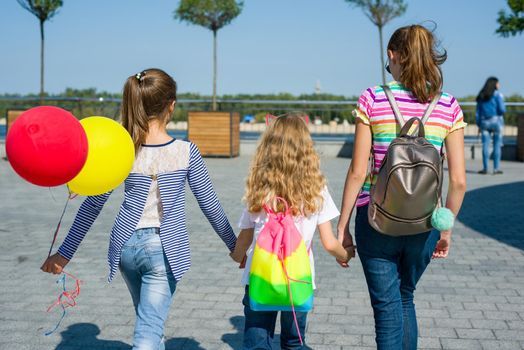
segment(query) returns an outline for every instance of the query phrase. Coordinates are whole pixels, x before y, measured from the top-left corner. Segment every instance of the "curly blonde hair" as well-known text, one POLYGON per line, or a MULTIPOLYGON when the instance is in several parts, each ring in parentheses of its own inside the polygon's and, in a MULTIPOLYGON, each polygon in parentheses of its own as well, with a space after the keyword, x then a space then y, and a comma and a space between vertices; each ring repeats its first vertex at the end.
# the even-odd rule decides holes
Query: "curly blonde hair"
POLYGON ((270 204, 275 211, 285 211, 283 203, 267 203, 272 197, 277 196, 284 198, 289 205, 293 215, 302 215, 307 216, 319 211, 323 203, 322 194, 326 181, 320 170, 320 159, 315 149, 307 126, 303 118, 305 114, 296 112, 272 120, 262 136, 251 165, 246 186, 245 200, 249 211, 253 213, 260 212, 266 203, 270 204))

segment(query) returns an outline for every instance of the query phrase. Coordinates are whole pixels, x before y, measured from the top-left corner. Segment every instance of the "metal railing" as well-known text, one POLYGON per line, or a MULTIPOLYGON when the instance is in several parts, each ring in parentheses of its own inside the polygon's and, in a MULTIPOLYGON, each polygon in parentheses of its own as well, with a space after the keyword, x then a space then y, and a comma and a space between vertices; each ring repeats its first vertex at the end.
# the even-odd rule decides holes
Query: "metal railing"
MULTIPOLYGON (((307 112, 312 117, 319 117, 325 125, 334 120, 339 123, 347 120, 351 125, 354 121, 351 112, 357 104, 357 100, 337 100, 333 101, 319 100, 266 100, 218 99, 218 109, 225 111, 236 111, 242 115, 254 115, 258 121, 263 121, 263 116, 268 112, 275 114, 287 112, 293 110, 299 110, 307 112)), ((60 106, 72 112, 75 116, 82 118, 94 115, 102 115, 116 119, 119 115, 121 98, 101 97, 90 98, 84 97, 47 97, 42 100, 39 97, 0 97, 0 118, 5 117, 7 109, 25 109, 40 105, 41 101, 45 104, 60 106)), ((186 121, 188 111, 211 111, 212 99, 179 99, 174 115, 174 121, 186 121)), ((519 115, 524 115, 524 102, 506 102, 508 112, 505 117, 506 125, 515 127, 519 115)), ((466 121, 470 124, 474 124, 476 102, 471 101, 459 101, 464 113, 466 121)))

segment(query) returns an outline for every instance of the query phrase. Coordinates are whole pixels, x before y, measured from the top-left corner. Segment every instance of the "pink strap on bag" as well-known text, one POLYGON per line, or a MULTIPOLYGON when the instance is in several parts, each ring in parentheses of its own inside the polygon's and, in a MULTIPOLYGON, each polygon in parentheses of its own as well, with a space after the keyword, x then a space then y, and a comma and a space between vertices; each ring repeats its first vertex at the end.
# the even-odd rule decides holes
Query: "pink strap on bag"
MULTIPOLYGON (((301 345, 303 345, 303 342, 294 306, 292 292, 291 288, 290 281, 307 284, 311 284, 311 282, 294 279, 289 276, 285 264, 284 259, 286 255, 285 250, 285 246, 286 242, 283 242, 279 248, 278 252, 278 257, 285 275, 287 284, 288 292, 294 320, 295 325, 299 338, 301 345)), ((282 222, 285 217, 291 214, 288 203, 284 198, 276 196, 273 199, 284 203, 286 209, 284 213, 278 212, 275 213, 266 203, 263 207, 267 214, 275 216, 280 224, 283 226, 282 222)), ((307 252, 310 254, 311 244, 307 252)), ((290 247, 292 242, 287 242, 290 247)), ((288 235, 287 239, 291 239, 288 235)))

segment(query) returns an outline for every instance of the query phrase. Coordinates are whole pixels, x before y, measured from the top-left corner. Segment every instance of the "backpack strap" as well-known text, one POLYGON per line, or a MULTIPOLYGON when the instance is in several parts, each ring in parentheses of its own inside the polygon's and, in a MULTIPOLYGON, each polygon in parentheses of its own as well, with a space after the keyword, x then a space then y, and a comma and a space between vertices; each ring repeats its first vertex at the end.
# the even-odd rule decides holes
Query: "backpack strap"
MULTIPOLYGON (((400 125, 401 129, 405 126, 405 121, 401 113, 392 91, 388 85, 383 85, 382 88, 383 88, 397 120, 400 125)), ((442 93, 440 92, 435 95, 430 103, 427 108, 423 116, 420 120, 420 122, 423 126, 426 123, 441 97, 442 93)), ((415 129, 415 134, 417 131, 415 129)))
POLYGON ((441 97, 442 93, 440 92, 435 95, 430 103, 427 108, 423 116, 420 120, 420 122, 417 126, 417 129, 415 129, 414 134, 416 134, 418 130, 423 129, 426 123, 441 97))
POLYGON ((395 116, 395 117, 401 128, 405 125, 405 122, 394 96, 393 93, 388 85, 382 85, 382 87, 387 97, 395 116))
POLYGON ((421 120, 421 123, 424 124, 426 123, 441 97, 442 93, 440 92, 433 97, 433 98, 431 102, 428 106, 421 120))
POLYGON ((274 214, 276 213, 272 210, 270 205, 268 205, 269 202, 276 201, 276 202, 280 201, 285 205, 286 211, 285 209, 285 213, 287 216, 290 212, 290 209, 288 204, 286 200, 284 198, 277 196, 272 196, 274 197, 270 197, 267 202, 263 204, 263 207, 268 214, 274 214))

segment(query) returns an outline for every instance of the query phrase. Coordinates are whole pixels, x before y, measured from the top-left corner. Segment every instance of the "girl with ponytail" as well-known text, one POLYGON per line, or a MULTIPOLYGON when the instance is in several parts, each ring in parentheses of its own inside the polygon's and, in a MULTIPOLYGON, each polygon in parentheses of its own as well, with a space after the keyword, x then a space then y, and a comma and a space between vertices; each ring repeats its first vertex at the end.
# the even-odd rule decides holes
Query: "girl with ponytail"
POLYGON ((406 122, 413 117, 421 117, 434 97, 440 95, 438 102, 424 125, 426 139, 440 152, 445 145, 447 153, 447 163, 449 171, 449 188, 445 206, 457 215, 462 203, 465 191, 464 128, 463 113, 455 98, 448 93, 442 92, 443 76, 440 67, 447 58, 446 51, 439 52, 432 32, 420 25, 410 25, 396 30, 390 38, 387 48, 388 64, 386 68, 395 80, 384 86, 370 87, 363 92, 353 113, 356 118, 356 128, 353 158, 348 170, 343 197, 341 214, 338 225, 339 240, 347 247, 354 243, 349 228, 350 217, 356 205, 355 235, 358 254, 362 263, 374 312, 377 349, 416 350, 418 333, 414 301, 414 293, 417 283, 432 258, 444 258, 448 256, 451 243, 451 229, 440 232, 435 230, 413 235, 405 235, 400 231, 398 236, 385 235, 375 230, 368 222, 368 207, 370 199, 370 192, 389 145, 399 134, 400 128, 385 92, 388 87, 406 122), (368 161, 371 157, 372 163, 368 173, 368 161))
MULTIPOLYGON (((236 238, 214 190, 204 162, 196 145, 190 142, 172 138, 166 131, 166 126, 175 108, 177 84, 171 77, 160 69, 147 69, 128 78, 124 86, 122 106, 122 123, 131 135, 136 151, 136 158, 131 172, 125 182, 125 196, 110 236, 108 257, 110 282, 119 268, 131 295, 136 315, 133 344, 133 350, 164 350, 164 325, 177 284, 190 267, 190 249, 185 217, 185 186, 187 181, 201 209, 230 252, 234 250, 236 238)), ((81 206, 73 224, 57 253, 46 260, 42 267, 42 271, 58 274, 71 259, 110 195, 88 196, 81 206)))

